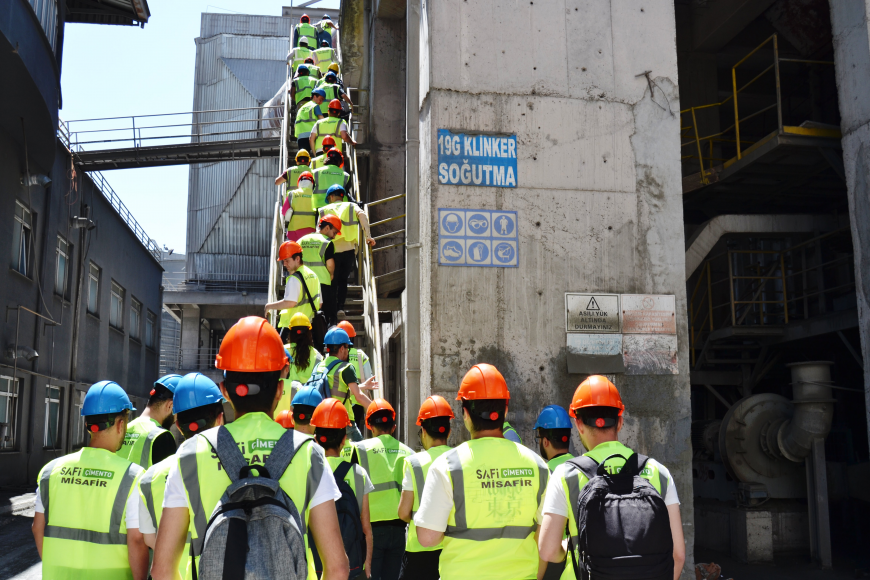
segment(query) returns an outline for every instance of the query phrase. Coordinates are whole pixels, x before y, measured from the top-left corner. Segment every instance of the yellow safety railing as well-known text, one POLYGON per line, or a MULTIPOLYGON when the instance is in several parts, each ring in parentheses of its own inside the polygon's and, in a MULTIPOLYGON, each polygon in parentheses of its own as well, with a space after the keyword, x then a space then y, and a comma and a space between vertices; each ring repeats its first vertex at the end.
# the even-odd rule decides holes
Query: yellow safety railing
POLYGON ((707 186, 715 161, 721 161, 725 167, 740 159, 750 150, 758 146, 777 134, 789 134, 825 137, 840 137, 840 132, 832 129, 783 126, 780 63, 784 62, 809 64, 834 65, 834 61, 826 61, 780 57, 777 34, 773 34, 731 67, 732 90, 730 95, 722 101, 688 108, 680 111, 682 120, 685 116, 690 116, 690 125, 681 120, 681 138, 688 140, 681 143, 681 148, 690 147, 693 152, 682 155, 681 159, 697 159, 699 164, 701 183, 707 186), (741 118, 739 111, 739 95, 771 70, 774 74, 776 98, 775 102, 741 118), (734 121, 729 127, 711 134, 700 137, 697 120, 699 111, 712 109, 718 112, 717 108, 732 102, 734 121), (741 124, 772 109, 777 109, 777 130, 757 142, 741 138, 741 124), (761 49, 771 43, 773 50, 773 62, 738 89, 737 83, 737 69, 761 49), (729 158, 714 157, 714 143, 734 143, 737 156, 729 158), (744 149, 743 145, 750 145, 749 149, 744 149), (710 163, 705 167, 705 160, 710 163))

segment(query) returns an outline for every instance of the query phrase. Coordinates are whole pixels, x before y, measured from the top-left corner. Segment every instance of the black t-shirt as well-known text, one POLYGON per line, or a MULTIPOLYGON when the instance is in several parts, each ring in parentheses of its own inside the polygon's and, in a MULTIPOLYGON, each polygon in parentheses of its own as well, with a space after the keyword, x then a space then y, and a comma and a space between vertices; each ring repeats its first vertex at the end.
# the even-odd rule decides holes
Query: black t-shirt
POLYGON ((335 252, 334 245, 332 241, 330 241, 327 246, 325 251, 324 258, 324 265, 328 259, 334 259, 335 252))
POLYGON ((176 444, 175 439, 171 432, 165 431, 156 437, 152 444, 152 462, 155 464, 176 453, 176 444))
POLYGON ((356 371, 354 365, 350 363, 345 369, 341 371, 341 377, 344 382, 348 385, 352 383, 358 383, 358 379, 356 375, 356 371))

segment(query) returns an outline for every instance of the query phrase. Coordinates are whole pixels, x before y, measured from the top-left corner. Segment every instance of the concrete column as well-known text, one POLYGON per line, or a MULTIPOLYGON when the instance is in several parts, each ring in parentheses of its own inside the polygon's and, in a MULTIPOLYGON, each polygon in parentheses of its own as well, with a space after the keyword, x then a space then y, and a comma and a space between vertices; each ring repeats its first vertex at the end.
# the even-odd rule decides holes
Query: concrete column
POLYGON ((200 309, 198 305, 184 305, 182 312, 181 331, 181 368, 185 370, 190 370, 195 369, 198 356, 200 340, 200 309))
POLYGON ((865 398, 867 411, 868 437, 870 437, 870 101, 867 97, 870 85, 870 0, 830 0, 836 75, 841 119, 843 157, 846 175, 855 264, 856 287, 862 354, 864 364, 865 398))

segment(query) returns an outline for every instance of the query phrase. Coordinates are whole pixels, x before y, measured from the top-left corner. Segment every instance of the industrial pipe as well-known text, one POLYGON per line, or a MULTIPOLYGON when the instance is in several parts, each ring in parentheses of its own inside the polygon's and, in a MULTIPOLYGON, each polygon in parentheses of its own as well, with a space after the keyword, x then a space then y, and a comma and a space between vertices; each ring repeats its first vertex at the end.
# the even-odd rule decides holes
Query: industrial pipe
POLYGON ((811 453, 813 441, 817 439, 823 439, 830 433, 835 399, 832 398, 830 367, 833 363, 826 360, 788 364, 792 375, 794 413, 790 420, 783 421, 776 431, 776 441, 779 452, 786 458, 794 462, 801 462, 811 453))

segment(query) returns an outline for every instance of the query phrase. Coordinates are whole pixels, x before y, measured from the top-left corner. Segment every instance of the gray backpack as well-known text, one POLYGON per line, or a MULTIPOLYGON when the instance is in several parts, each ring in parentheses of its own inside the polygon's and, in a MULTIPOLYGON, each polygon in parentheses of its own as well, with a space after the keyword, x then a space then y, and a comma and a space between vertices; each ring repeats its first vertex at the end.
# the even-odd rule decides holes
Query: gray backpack
POLYGON ((193 580, 305 580, 307 575, 303 522, 294 503, 279 485, 279 480, 296 454, 311 438, 296 448, 293 429, 286 431, 273 448, 264 465, 249 465, 229 431, 222 426, 201 434, 211 445, 231 482, 215 508, 206 527, 198 571, 192 564, 193 580), (251 471, 256 471, 260 477, 252 476, 251 471))

